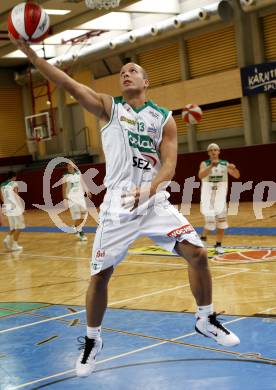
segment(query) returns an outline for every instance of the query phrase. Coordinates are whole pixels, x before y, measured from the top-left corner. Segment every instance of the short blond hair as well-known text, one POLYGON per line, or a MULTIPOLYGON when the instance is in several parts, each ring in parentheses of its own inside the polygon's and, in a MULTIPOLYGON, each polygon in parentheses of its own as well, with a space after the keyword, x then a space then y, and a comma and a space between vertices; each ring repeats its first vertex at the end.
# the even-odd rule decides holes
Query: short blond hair
POLYGON ((219 145, 215 143, 212 143, 208 145, 207 150, 208 151, 212 149, 216 149, 220 150, 220 149, 219 145))

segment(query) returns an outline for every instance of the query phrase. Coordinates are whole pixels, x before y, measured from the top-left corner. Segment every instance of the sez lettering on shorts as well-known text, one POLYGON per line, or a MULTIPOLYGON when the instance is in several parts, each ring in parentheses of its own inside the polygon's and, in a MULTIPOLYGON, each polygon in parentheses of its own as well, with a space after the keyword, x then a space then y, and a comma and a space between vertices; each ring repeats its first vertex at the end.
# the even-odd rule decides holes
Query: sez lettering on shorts
POLYGON ((181 236, 183 234, 189 234, 193 232, 194 232, 194 228, 189 224, 183 226, 173 230, 171 232, 167 233, 167 236, 174 238, 181 236))

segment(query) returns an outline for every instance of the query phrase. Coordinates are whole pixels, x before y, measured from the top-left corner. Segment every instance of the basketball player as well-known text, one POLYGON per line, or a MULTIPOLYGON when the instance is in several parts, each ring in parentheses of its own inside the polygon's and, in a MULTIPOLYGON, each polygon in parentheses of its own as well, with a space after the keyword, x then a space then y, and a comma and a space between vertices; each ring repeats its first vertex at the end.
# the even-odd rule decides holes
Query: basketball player
POLYGON ((87 217, 88 213, 85 198, 85 191, 84 191, 81 179, 81 174, 79 170, 75 168, 73 164, 67 163, 67 172, 63 176, 63 183, 62 188, 64 201, 68 203, 68 205, 77 235, 80 241, 87 241, 87 237, 82 230, 82 226, 87 217))
POLYGON ((23 206, 20 201, 20 197, 18 195, 18 185, 16 182, 16 174, 13 172, 9 172, 5 181, 1 185, 1 199, 3 203, 3 213, 7 216, 10 228, 9 234, 4 238, 3 243, 5 248, 12 251, 18 251, 23 249, 23 246, 18 245, 18 241, 21 231, 25 226, 23 214, 24 210, 23 206))
POLYGON ((218 145, 212 142, 207 149, 209 159, 201 162, 198 175, 202 182, 201 187, 201 211, 205 218, 205 224, 201 239, 202 241, 206 242, 207 238, 208 232, 216 230, 216 239, 215 250, 217 254, 223 254, 224 250, 222 246, 222 242, 224 234, 224 230, 228 228, 227 217, 227 210, 226 201, 228 185, 228 174, 237 179, 240 177, 240 173, 236 166, 224 160, 219 159, 220 149, 218 145))
MULTIPOLYGON (((3 224, 2 210, 1 203, 0 205, 0 226, 4 225, 3 224)), ((1 193, 0 195, 0 201, 1 199, 1 193)))
POLYGON ((149 236, 165 249, 176 252, 187 260, 190 286, 198 306, 196 316, 196 331, 203 335, 214 339, 222 345, 231 346, 239 344, 239 338, 220 323, 213 309, 212 300, 212 282, 205 248, 196 232, 186 219, 168 202, 168 194, 165 190, 175 171, 177 155, 177 128, 170 111, 159 107, 154 103, 146 99, 146 91, 149 84, 147 75, 143 68, 134 63, 128 63, 122 67, 119 75, 122 97, 114 98, 108 95, 96 92, 76 81, 38 56, 25 42, 16 41, 11 37, 12 41, 25 53, 33 64, 47 79, 68 91, 86 109, 106 123, 100 131, 106 160, 106 176, 104 181, 107 191, 100 212, 100 220, 94 242, 91 265, 91 278, 86 297, 87 323, 87 335, 82 346, 83 350, 76 364, 76 372, 78 376, 88 376, 95 368, 96 357, 102 349, 101 324, 107 305, 107 297, 108 283, 115 267, 123 260, 131 243, 141 235, 149 236))

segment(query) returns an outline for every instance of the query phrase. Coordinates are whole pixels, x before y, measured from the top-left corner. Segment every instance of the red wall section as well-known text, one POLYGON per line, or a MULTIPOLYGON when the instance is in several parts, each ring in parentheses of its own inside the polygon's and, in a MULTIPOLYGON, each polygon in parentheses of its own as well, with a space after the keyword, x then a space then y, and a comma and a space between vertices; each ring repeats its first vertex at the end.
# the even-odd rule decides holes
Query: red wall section
MULTIPOLYGON (((241 194, 241 201, 252 201, 254 189, 257 184, 262 181, 274 181, 276 187, 276 143, 272 144, 262 145, 229 149, 226 149, 221 152, 221 158, 225 159, 234 164, 238 167, 241 173, 240 181, 244 183, 248 181, 253 181, 253 189, 246 191, 241 194)), ((175 205, 181 203, 184 180, 195 175, 195 181, 199 181, 197 175, 200 162, 204 160, 208 157, 206 152, 198 152, 196 153, 191 153, 178 156, 178 161, 176 173, 174 180, 180 184, 181 189, 181 193, 172 193, 171 200, 175 205)), ((25 171, 18 175, 18 180, 22 180, 27 183, 28 193, 21 193, 22 198, 25 200, 26 208, 31 208, 33 204, 44 205, 43 194, 43 171, 25 171)), ((105 164, 83 165, 79 167, 83 173, 90 168, 96 168, 99 172, 93 179, 98 187, 102 184, 105 172, 105 164)), ((55 204, 61 201, 61 185, 60 187, 51 190, 53 202, 55 204)), ((54 170, 51 181, 51 185, 58 181, 61 177, 64 171, 61 167, 54 170)), ((104 191, 93 197, 94 204, 98 207, 103 198, 104 191)), ((199 202, 200 189, 194 189, 192 202, 199 202)), ((87 183, 90 187, 92 183, 87 183)), ((231 179, 229 188, 231 188, 231 179)))
MULTIPOLYGON (((254 189, 257 184, 263 181, 274 181, 276 186, 276 143, 273 144, 259 145, 221 150, 220 158, 224 159, 236 165, 239 170, 240 170, 241 176, 239 180, 234 179, 229 177, 229 193, 231 189, 231 183, 234 181, 238 181, 245 183, 248 181, 253 181, 252 190, 241 193, 241 201, 252 201, 254 189)), ((178 182, 182 187, 186 178, 194 176, 196 181, 199 181, 198 175, 197 177, 200 162, 208 158, 207 152, 194 152, 196 153, 183 154, 178 156, 178 160, 176 173, 174 180, 178 182)), ((193 196, 193 202, 199 202, 200 196, 200 189, 194 189, 193 196)), ((179 194, 172 194, 171 201, 175 204, 181 203, 180 202, 179 194)), ((276 200, 276 193, 275 195, 275 202, 276 200)))

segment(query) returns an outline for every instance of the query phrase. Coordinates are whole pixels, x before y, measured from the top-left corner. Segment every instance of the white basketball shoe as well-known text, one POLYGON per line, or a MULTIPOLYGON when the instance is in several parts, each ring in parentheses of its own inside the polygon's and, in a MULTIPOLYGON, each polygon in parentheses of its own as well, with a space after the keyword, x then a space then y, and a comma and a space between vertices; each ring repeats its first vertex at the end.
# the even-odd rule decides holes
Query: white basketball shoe
POLYGON ((5 249, 10 249, 10 244, 11 242, 10 235, 8 235, 4 238, 3 242, 3 246, 4 244, 5 249))
POLYGON ((11 250, 14 251, 19 251, 23 250, 23 246, 18 245, 18 244, 17 242, 13 242, 12 247, 11 245, 11 250))
POLYGON ((78 232, 78 236, 80 241, 87 241, 87 236, 83 233, 85 232, 80 231, 82 232, 78 232))
POLYGON ((101 351, 103 347, 103 343, 101 338, 97 339, 90 339, 86 336, 84 337, 79 337, 78 340, 80 343, 80 347, 79 349, 84 351, 80 355, 76 363, 76 372, 77 376, 81 377, 85 377, 90 375, 95 369, 96 361, 96 357, 101 351))
POLYGON ((240 343, 240 339, 232 332, 223 326, 217 318, 217 314, 215 312, 207 317, 199 317, 196 313, 197 321, 196 319, 195 329, 198 333, 206 337, 212 338, 219 344, 228 347, 235 346, 240 343))
POLYGON ((222 246, 215 246, 215 250, 216 254, 220 254, 219 255, 226 253, 225 252, 222 246))

